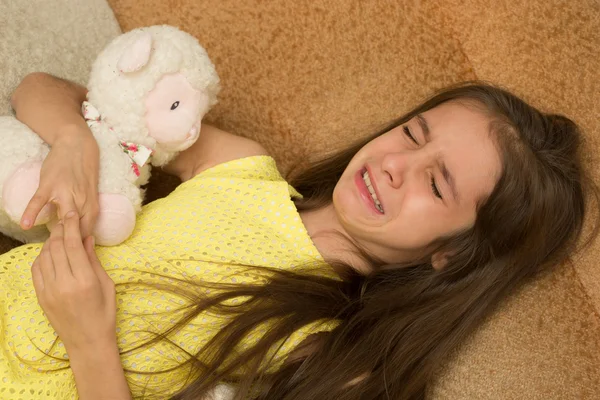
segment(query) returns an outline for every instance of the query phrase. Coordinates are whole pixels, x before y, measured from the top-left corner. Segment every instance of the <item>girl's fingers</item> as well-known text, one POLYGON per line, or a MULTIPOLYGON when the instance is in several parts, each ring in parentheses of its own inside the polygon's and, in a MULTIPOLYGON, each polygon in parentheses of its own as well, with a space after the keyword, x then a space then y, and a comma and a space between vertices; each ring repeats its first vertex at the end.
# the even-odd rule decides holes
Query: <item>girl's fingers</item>
POLYGON ((36 258, 33 263, 31 269, 32 276, 32 280, 35 291, 38 298, 40 298, 41 294, 44 289, 44 281, 40 266, 40 259, 36 258))
POLYGON ((96 222, 98 218, 98 208, 97 204, 93 205, 89 205, 84 211, 84 213, 80 220, 81 234, 82 237, 86 237, 92 234, 96 222))
POLYGON ((95 252, 94 240, 93 236, 88 236, 84 242, 85 249, 87 253, 93 269, 101 285, 104 292, 111 300, 111 301, 115 301, 115 297, 116 291, 114 282, 106 271, 103 267, 95 252))
POLYGON ((58 223, 53 229, 49 241, 50 252, 56 276, 56 281, 74 276, 73 275, 65 247, 64 240, 64 227, 63 223, 58 223))
POLYGON ((95 252, 95 240, 93 236, 88 236, 84 241, 84 247, 89 259, 92 264, 98 264, 100 263, 98 258, 95 252))
POLYGON ((104 275, 108 276, 97 256, 95 250, 95 243, 93 235, 86 238, 84 243, 86 252, 91 265, 94 272, 100 280, 104 275))
POLYGON ((55 281, 56 277, 54 266, 50 252, 50 238, 44 244, 40 253, 35 261, 39 261, 39 267, 45 286, 55 281))
POLYGON ((78 209, 72 196, 65 196, 56 202, 58 207, 57 212, 59 219, 64 222, 68 215, 72 215, 69 213, 73 213, 77 214, 78 209))
POLYGON ((38 188, 38 189, 28 204, 24 212, 20 222, 21 228, 26 230, 32 227, 38 215, 46 204, 49 202, 49 197, 47 193, 42 188, 38 188))
POLYGON ((90 267, 91 262, 87 253, 84 247, 80 231, 80 223, 78 215, 75 213, 69 213, 64 220, 64 243, 67 250, 67 255, 73 275, 77 278, 83 278, 93 275, 93 271, 90 267))

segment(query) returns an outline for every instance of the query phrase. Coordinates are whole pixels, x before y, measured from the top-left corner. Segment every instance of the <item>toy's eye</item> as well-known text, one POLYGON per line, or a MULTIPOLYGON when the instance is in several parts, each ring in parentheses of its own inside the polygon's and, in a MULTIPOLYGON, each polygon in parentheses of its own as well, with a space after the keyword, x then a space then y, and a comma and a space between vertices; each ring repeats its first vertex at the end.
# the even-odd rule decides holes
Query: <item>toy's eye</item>
POLYGON ((175 110, 179 105, 179 103, 181 102, 178 101, 174 102, 171 106, 171 110, 175 110))

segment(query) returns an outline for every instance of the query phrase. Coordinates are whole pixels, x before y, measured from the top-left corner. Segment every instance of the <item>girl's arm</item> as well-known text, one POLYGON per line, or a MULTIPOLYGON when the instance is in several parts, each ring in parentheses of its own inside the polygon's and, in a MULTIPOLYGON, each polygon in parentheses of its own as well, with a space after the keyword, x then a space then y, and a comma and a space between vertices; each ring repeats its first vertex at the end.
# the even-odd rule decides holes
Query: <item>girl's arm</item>
MULTIPOLYGON (((27 76, 15 91, 11 99, 12 105, 19 120, 27 125, 45 141, 52 146, 74 151, 79 148, 88 156, 97 151, 97 145, 81 114, 81 104, 85 99, 87 91, 80 85, 43 73, 34 73, 27 76)), ((262 146, 253 140, 235 135, 206 124, 202 124, 200 136, 196 143, 188 149, 182 152, 163 169, 168 173, 177 176, 184 181, 212 166, 235 159, 256 155, 268 154, 262 146)), ((48 190, 42 190, 41 195, 26 212, 28 219, 37 214, 46 203, 49 197, 48 190)), ((89 175, 97 173, 97 167, 88 161, 87 168, 79 168, 89 175)), ((73 197, 91 198, 95 194, 91 188, 85 188, 83 192, 86 196, 79 194, 73 197)), ((64 214, 77 207, 71 206, 65 208, 64 214)), ((79 209, 79 213, 85 217, 87 211, 79 209)), ((64 192, 60 186, 53 193, 64 192)), ((82 225, 82 229, 87 233, 86 226, 82 225)), ((49 181, 48 186, 58 182, 49 181)), ((77 164, 88 160, 86 156, 86 160, 77 161, 77 164)), ((95 162, 96 157, 91 157, 91 161, 95 162)))
POLYGON ((51 151, 43 163, 38 190, 28 204, 21 220, 22 229, 31 228, 39 213, 46 204, 52 202, 58 206, 58 219, 63 219, 68 212, 75 211, 81 216, 80 224, 84 236, 91 235, 98 213, 98 187, 99 153, 97 144, 80 111, 81 105, 86 96, 86 89, 76 84, 42 73, 34 73, 27 76, 16 89, 11 98, 11 103, 18 119, 29 127, 51 146, 51 151))
POLYGON ((56 201, 59 206, 60 218, 65 220, 54 229, 40 256, 32 267, 33 281, 40 304, 66 346, 79 395, 82 400, 105 399, 130 399, 131 395, 125 378, 116 342, 114 285, 96 258, 91 238, 86 239, 85 250, 81 239, 91 234, 97 213, 98 146, 80 111, 87 92, 84 87, 43 73, 35 73, 27 76, 12 95, 11 103, 18 119, 27 125, 53 148, 45 161, 38 191, 27 208, 21 224, 27 228, 48 201, 56 201), (73 263, 71 267, 54 263, 51 254, 62 250, 73 263), (76 211, 82 215, 80 228, 76 211))
POLYGON ((73 372, 80 400, 130 400, 132 397, 124 373, 116 343, 103 348, 99 347, 78 353, 73 352, 70 356, 70 366, 73 372))
POLYGON ((82 240, 77 216, 74 212, 68 214, 63 222, 56 225, 31 269, 34 288, 40 305, 64 345, 70 360, 70 365, 74 375, 79 398, 83 400, 109 399, 120 400, 130 400, 131 396, 121 363, 117 345, 116 322, 116 300, 114 283, 104 269, 96 256, 92 236, 82 240))
POLYGON ((52 147, 58 141, 71 141, 76 140, 80 141, 93 140, 93 136, 81 114, 81 104, 86 99, 87 90, 78 84, 61 79, 45 73, 33 73, 26 76, 16 89, 11 98, 11 103, 17 118, 35 132, 47 143, 52 147))

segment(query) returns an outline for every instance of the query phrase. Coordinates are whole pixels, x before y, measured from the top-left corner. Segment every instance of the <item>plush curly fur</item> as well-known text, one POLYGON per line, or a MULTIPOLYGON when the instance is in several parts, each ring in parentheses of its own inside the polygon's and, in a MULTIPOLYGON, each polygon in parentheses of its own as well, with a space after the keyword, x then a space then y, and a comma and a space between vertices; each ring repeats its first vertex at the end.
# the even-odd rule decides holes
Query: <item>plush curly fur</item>
MULTIPOLYGON (((124 195, 131 203, 136 213, 142 208, 143 192, 140 188, 150 177, 150 164, 157 166, 163 165, 173 158, 178 152, 166 149, 150 135, 145 119, 146 109, 144 100, 163 76, 174 73, 182 74, 193 88, 207 95, 209 108, 216 103, 219 90, 219 79, 213 64, 205 51, 194 37, 174 27, 163 25, 133 30, 114 39, 99 55, 93 65, 88 86, 88 100, 102 114, 103 122, 90 127, 100 149, 99 193, 124 195), (152 37, 152 48, 148 62, 138 71, 131 73, 122 73, 117 66, 119 61, 144 34, 152 37), (121 140, 146 146, 154 151, 151 161, 139 169, 139 176, 131 169, 131 160, 118 145, 121 140)), ((27 231, 22 230, 18 224, 20 217, 13 212, 7 213, 4 206, 6 194, 3 184, 24 164, 43 161, 50 148, 29 128, 12 117, 0 117, 0 205, 0 232, 24 242, 43 241, 48 237, 49 231, 45 226, 37 226, 27 231)), ((197 118, 199 122, 208 109, 201 109, 197 118)))

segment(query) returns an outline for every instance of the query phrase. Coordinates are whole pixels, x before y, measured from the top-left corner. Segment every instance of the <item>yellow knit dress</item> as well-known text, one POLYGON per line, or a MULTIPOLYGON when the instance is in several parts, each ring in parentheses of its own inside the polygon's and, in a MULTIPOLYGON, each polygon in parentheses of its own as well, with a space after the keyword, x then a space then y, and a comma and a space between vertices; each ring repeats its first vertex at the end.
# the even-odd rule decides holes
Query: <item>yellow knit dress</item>
MULTIPOLYGON (((138 218, 135 232, 125 243, 114 247, 98 247, 97 252, 103 266, 117 285, 117 330, 120 350, 129 350, 151 337, 147 332, 157 332, 170 327, 179 315, 175 311, 187 302, 172 293, 137 283, 175 283, 174 279, 245 283, 262 279, 247 271, 247 266, 264 266, 287 269, 308 264, 323 263, 322 273, 335 278, 333 271, 322 259, 312 242, 291 199, 299 194, 280 176, 273 159, 267 156, 254 156, 228 162, 209 169, 182 184, 167 197, 145 206, 138 218)), ((41 244, 28 244, 0 256, 0 399, 20 400, 77 398, 74 380, 66 362, 46 356, 45 351, 57 358, 67 357, 61 341, 51 348, 56 336, 38 304, 31 279, 30 267, 41 248, 41 244)), ((141 372, 127 374, 134 396, 143 394, 149 398, 165 398, 181 389, 185 374, 183 370, 146 376, 143 372, 162 371, 179 364, 185 357, 183 350, 194 353, 209 340, 222 324, 218 316, 203 312, 183 329, 170 337, 174 345, 163 342, 124 354, 121 359, 125 367, 141 372)), ((324 325, 314 324, 295 333, 277 354, 282 360, 289 351, 309 334, 327 329, 324 325)), ((262 327, 247 338, 246 345, 260 335, 262 327)))

